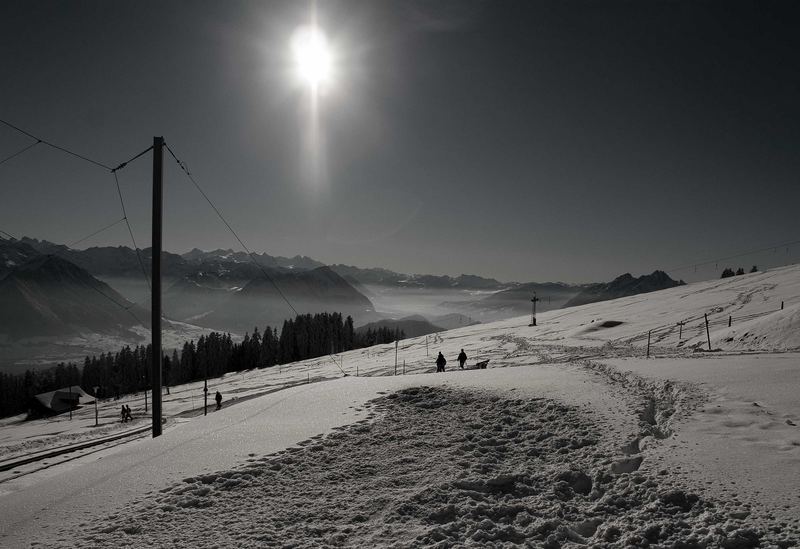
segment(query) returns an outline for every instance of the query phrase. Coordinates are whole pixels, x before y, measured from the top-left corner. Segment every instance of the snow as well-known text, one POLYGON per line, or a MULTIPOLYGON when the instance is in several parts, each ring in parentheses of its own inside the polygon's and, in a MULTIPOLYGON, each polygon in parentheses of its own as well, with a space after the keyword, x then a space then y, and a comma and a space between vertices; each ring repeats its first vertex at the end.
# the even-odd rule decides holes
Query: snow
MULTIPOLYGON (((210 380, 210 390, 224 393, 224 409, 202 418, 202 382, 172 388, 164 400, 165 435, 104 448, 43 470, 25 469, 0 473, 0 544, 14 546, 35 543, 51 546, 389 546, 529 545, 538 547, 631 545, 719 547, 792 547, 799 543, 800 447, 800 359, 797 323, 800 300, 800 268, 794 266, 540 314, 537 327, 528 327, 529 317, 473 326, 399 343, 396 377, 394 344, 336 355, 349 378, 328 357, 210 380), (489 370, 453 371, 454 358, 463 347, 471 364, 488 358, 489 370), (446 374, 431 374, 437 351, 450 358, 446 374), (709 314, 712 353, 708 352, 703 314, 709 314), (646 358, 647 332, 651 331, 650 358, 646 358)), ((100 403, 101 428, 94 428, 94 409, 78 410, 73 421, 2 422, 0 459, 147 424, 142 396, 100 403), (138 418, 133 425, 120 424, 116 416, 122 402, 129 402, 138 418)))

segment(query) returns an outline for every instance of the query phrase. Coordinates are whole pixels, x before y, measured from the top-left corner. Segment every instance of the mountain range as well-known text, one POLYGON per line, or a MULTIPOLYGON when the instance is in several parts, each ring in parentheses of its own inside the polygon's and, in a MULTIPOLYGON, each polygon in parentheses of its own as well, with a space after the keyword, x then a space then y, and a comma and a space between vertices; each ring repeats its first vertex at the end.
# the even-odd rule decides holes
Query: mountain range
MULTIPOLYGON (((537 293, 540 311, 649 292, 682 284, 660 271, 637 278, 627 273, 608 283, 580 285, 557 283, 516 283, 464 274, 456 277, 397 273, 383 268, 362 268, 338 264, 329 267, 307 256, 283 257, 218 249, 206 252, 196 248, 184 254, 162 253, 164 315, 169 325, 186 334, 211 329, 239 334, 269 325, 280 328, 284 320, 299 314, 334 311, 353 316, 357 326, 398 327, 408 334, 420 334, 472 323, 529 314, 533 292, 537 293)), ((44 240, 25 238, 18 240, 0 238, 0 352, 14 341, 14 357, 26 351, 25 339, 75 337, 79 334, 109 334, 124 337, 136 330, 140 341, 144 335, 133 314, 144 322, 149 321, 149 293, 143 270, 149 274, 152 253, 148 248, 139 252, 124 246, 76 250, 44 240)))
POLYGON ((564 306, 569 307, 609 300, 624 297, 685 285, 683 280, 675 281, 663 271, 657 270, 650 274, 634 277, 628 272, 607 283, 590 284, 579 293, 568 301, 564 306))

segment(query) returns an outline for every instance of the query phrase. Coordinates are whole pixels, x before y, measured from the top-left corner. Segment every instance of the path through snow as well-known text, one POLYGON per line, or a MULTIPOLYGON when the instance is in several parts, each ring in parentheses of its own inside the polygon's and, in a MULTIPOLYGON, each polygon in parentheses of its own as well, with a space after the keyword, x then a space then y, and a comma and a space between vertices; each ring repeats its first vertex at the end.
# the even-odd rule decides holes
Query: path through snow
POLYGON ((748 512, 733 501, 713 501, 693 492, 665 471, 648 475, 638 471, 642 456, 620 457, 621 437, 612 435, 585 407, 568 406, 552 400, 489 390, 423 386, 404 389, 373 400, 369 417, 326 436, 315 436, 295 447, 267 456, 254 456, 233 469, 187 477, 93 523, 63 529, 54 546, 216 547, 459 546, 509 547, 518 545, 549 548, 589 545, 596 547, 792 547, 800 532, 777 524, 754 528, 748 525, 748 512))

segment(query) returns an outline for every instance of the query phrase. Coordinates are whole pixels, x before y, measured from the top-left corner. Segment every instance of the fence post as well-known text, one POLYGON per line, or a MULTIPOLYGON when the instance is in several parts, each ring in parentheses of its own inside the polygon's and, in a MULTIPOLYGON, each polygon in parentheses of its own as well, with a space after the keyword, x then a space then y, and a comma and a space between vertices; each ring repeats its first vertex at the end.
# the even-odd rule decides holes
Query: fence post
POLYGON ((679 322, 679 343, 682 339, 682 331, 683 321, 679 322))
POLYGON ((730 314, 729 317, 728 327, 731 327, 732 323, 732 317, 730 314))
POLYGON ((651 331, 648 331, 647 353, 646 356, 648 359, 650 355, 650 347, 651 335, 651 331))
POLYGON ((395 358, 394 371, 394 375, 397 375, 398 355, 398 341, 396 338, 395 345, 395 358))
POLYGON ((403 374, 404 376, 406 372, 405 371, 405 359, 403 362, 403 374))
POLYGON ((781 304, 781 310, 785 309, 784 308, 784 301, 782 301, 781 304))
POLYGON ((707 332, 708 350, 711 351, 710 335, 709 328, 707 313, 705 314, 704 314, 706 329, 707 332))

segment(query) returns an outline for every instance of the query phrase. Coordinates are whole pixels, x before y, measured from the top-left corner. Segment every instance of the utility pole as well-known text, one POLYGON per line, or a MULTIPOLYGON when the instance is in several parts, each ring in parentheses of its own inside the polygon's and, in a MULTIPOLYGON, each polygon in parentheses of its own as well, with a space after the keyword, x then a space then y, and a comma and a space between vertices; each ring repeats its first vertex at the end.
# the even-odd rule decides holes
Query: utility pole
POLYGON ((537 325, 536 320, 536 304, 539 300, 536 295, 535 291, 531 300, 532 304, 532 314, 531 323, 528 325, 532 327, 537 325))
POLYGON ((96 420, 95 424, 96 428, 99 424, 98 405, 98 398, 99 386, 95 386, 93 387, 94 391, 95 403, 94 401, 95 407, 95 420, 96 420))
POLYGON ((398 355, 398 341, 396 338, 395 345, 395 360, 394 371, 394 375, 397 375, 398 355))
POLYGON ((154 137, 153 148, 153 174, 152 219, 151 298, 152 374, 152 434, 154 438, 160 436, 162 432, 161 381, 162 379, 161 316, 161 268, 163 193, 163 155, 164 141, 163 137, 154 137))

